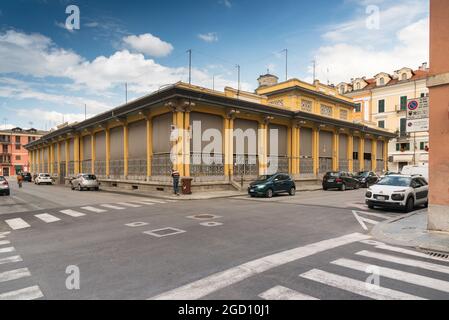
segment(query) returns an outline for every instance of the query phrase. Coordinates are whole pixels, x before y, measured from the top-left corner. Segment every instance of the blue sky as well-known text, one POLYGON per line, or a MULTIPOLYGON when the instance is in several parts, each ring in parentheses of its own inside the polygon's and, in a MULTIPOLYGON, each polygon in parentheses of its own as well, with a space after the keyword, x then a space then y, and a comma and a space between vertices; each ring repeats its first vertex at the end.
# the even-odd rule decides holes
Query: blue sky
POLYGON ((2 0, 0 4, 0 112, 1 128, 15 126, 45 128, 49 129, 63 121, 75 121, 84 119, 84 103, 90 116, 121 104, 125 101, 124 82, 128 82, 129 100, 144 95, 166 84, 187 80, 187 49, 193 50, 193 83, 211 88, 214 76, 216 89, 222 90, 225 85, 236 87, 237 74, 235 65, 240 64, 242 72, 242 89, 255 90, 258 76, 269 69, 283 80, 285 76, 283 49, 289 49, 289 77, 296 77, 308 81, 312 80, 312 60, 317 60, 317 76, 323 82, 338 83, 359 76, 371 76, 381 71, 392 72, 404 66, 415 68, 428 60, 428 0, 319 0, 311 1, 289 0, 274 1, 260 0, 130 1, 83 0, 2 0), (67 5, 77 5, 80 10, 80 29, 71 31, 65 27, 67 5), (379 28, 368 28, 366 22, 372 17, 369 8, 379 9, 379 28))

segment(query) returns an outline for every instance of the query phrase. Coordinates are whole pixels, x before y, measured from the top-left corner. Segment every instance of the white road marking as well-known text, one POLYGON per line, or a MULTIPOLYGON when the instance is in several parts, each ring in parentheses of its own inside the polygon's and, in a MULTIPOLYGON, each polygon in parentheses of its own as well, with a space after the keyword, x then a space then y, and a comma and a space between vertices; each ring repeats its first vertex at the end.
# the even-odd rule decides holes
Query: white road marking
POLYGON ((412 259, 402 258, 386 254, 368 251, 362 251, 355 254, 357 255, 367 257, 375 259, 408 266, 415 267, 432 271, 449 274, 449 266, 445 266, 441 265, 412 259))
POLYGON ((376 249, 391 251, 396 253, 400 253, 427 259, 445 262, 447 263, 449 259, 447 259, 436 257, 431 256, 424 253, 407 249, 392 246, 379 242, 371 240, 367 240, 365 241, 361 241, 361 243, 363 243, 375 246, 376 249))
POLYGON ((368 231, 368 227, 366 226, 365 222, 371 224, 375 225, 378 224, 378 221, 373 220, 362 217, 359 216, 357 212, 358 211, 352 210, 353 214, 359 223, 365 231, 368 231))
POLYGON ((129 203, 123 202, 119 202, 121 203, 117 203, 117 204, 122 206, 134 208, 138 208, 142 207, 141 205, 129 203))
POLYGON ((10 244, 10 241, 6 240, 2 240, 1 242, 0 240, 0 245, 6 245, 10 244))
POLYGON ((142 232, 145 234, 150 235, 155 237, 160 238, 171 236, 187 232, 184 230, 179 229, 175 228, 169 227, 168 228, 164 228, 142 232), (164 233, 161 231, 171 231, 173 232, 165 233, 164 233), (158 233, 160 232, 162 232, 162 233, 158 233))
POLYGON ((363 240, 369 239, 371 236, 355 233, 332 239, 326 240, 278 253, 248 262, 230 269, 220 272, 173 290, 163 293, 152 298, 154 300, 197 300, 214 292, 239 282, 243 280, 274 268, 318 253, 363 240))
POLYGON ((15 248, 13 247, 8 247, 4 248, 0 248, 0 253, 7 253, 14 252, 15 250, 15 248))
POLYGON ((10 263, 22 262, 23 261, 21 257, 19 256, 10 256, 12 257, 0 258, 0 265, 10 263))
POLYGON ((357 211, 355 210, 352 212, 356 212, 358 214, 371 216, 381 218, 385 220, 392 218, 391 216, 388 216, 384 214, 380 214, 369 212, 361 211, 357 211))
POLYGON ((365 263, 348 259, 340 259, 331 263, 340 266, 345 267, 363 272, 367 270, 374 267, 378 269, 382 277, 389 278, 395 280, 413 284, 419 286, 426 287, 440 291, 444 292, 449 293, 449 282, 424 276, 402 271, 365 263))
POLYGON ((223 224, 224 223, 216 222, 204 222, 199 224, 202 226, 209 227, 213 227, 222 226, 223 224))
POLYGON ((10 234, 9 230, 8 232, 1 232, 0 234, 0 238, 3 238, 9 235, 10 234))
POLYGON ((291 289, 281 286, 277 286, 259 295, 259 297, 265 300, 269 300, 273 301, 280 300, 294 300, 298 301, 303 300, 320 300, 313 297, 303 294, 291 289))
POLYGON ((37 286, 32 286, 34 287, 30 287, 14 291, 8 292, 1 294, 0 295, 0 300, 32 300, 44 297, 39 287, 37 286))
POLYGON ((108 204, 102 204, 101 206, 109 209, 118 210, 123 210, 126 208, 121 207, 108 204))
POLYGON ((85 214, 74 210, 61 210, 63 211, 59 211, 62 213, 72 217, 78 217, 85 216, 85 214))
POLYGON ((38 214, 34 216, 41 220, 45 222, 46 223, 51 223, 56 222, 62 220, 52 215, 45 213, 43 214, 38 214))
POLYGON ((166 201, 154 199, 145 199, 141 201, 146 202, 150 202, 162 204, 168 203, 166 201))
POLYGON ((334 274, 316 269, 310 271, 300 275, 300 277, 320 283, 359 295, 373 299, 380 300, 425 300, 425 299, 412 295, 391 289, 380 287, 371 287, 365 282, 334 274))
POLYGON ((103 213, 108 211, 106 210, 105 210, 97 208, 90 206, 86 207, 81 207, 82 210, 84 210, 96 213, 103 213))
POLYGON ((18 230, 28 228, 31 226, 21 218, 17 218, 15 219, 10 219, 5 221, 10 227, 10 228, 14 230, 18 230))
POLYGON ((8 271, 1 273, 0 274, 0 283, 3 282, 10 281, 22 278, 32 276, 27 268, 21 268, 23 269, 19 269, 8 271))
POLYGON ((154 203, 139 201, 134 201, 132 202, 136 203, 149 206, 154 205, 156 204, 154 203))
POLYGON ((132 228, 141 227, 148 225, 148 223, 144 222, 135 222, 133 223, 125 224, 125 226, 132 227, 132 228))

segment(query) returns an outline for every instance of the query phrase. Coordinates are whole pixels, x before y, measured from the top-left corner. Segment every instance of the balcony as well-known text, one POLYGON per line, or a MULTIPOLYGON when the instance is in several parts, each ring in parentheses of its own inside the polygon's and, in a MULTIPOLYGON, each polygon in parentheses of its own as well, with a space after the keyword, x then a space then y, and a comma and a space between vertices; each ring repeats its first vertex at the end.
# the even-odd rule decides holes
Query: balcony
POLYGON ((10 139, 0 138, 0 144, 11 144, 11 140, 10 139))
POLYGON ((406 112, 407 111, 407 107, 405 106, 406 107, 402 106, 401 108, 401 105, 395 105, 395 109, 396 113, 406 112))
POLYGON ((395 133, 397 136, 397 141, 399 142, 403 141, 407 141, 411 136, 410 133, 409 133, 402 131, 397 130, 395 133))

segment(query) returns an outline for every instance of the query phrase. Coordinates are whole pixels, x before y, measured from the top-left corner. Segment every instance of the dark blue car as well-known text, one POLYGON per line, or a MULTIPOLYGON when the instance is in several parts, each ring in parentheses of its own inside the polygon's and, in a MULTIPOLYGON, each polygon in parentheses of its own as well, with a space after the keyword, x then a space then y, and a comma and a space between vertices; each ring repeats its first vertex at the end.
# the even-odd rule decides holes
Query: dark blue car
POLYGON ((251 183, 248 189, 248 192, 251 197, 262 196, 270 198, 275 194, 286 193, 291 194, 289 195, 294 196, 296 192, 296 186, 294 180, 287 174, 278 173, 273 175, 263 175, 259 177, 256 181, 251 183))

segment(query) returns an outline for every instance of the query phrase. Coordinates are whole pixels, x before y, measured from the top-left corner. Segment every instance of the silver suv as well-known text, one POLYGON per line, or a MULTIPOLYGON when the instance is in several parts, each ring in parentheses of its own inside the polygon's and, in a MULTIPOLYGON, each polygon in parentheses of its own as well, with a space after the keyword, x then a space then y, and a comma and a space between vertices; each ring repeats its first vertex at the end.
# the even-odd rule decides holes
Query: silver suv
POLYGON ((99 189, 100 184, 95 175, 91 174, 79 174, 71 180, 71 189, 73 190, 77 189, 78 191, 89 190, 93 190, 98 191, 99 189))

